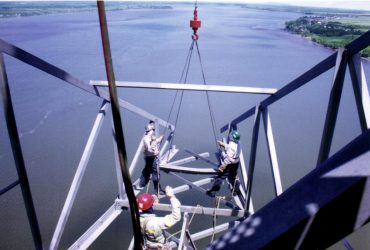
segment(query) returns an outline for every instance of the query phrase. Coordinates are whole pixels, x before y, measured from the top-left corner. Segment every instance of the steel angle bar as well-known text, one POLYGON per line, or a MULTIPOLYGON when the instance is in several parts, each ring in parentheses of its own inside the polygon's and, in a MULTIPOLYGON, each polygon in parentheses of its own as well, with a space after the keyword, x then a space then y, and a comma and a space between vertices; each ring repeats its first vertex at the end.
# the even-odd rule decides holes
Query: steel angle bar
POLYGON ((223 126, 220 130, 221 134, 222 133, 226 131, 229 131, 229 128, 232 126, 234 126, 250 117, 254 115, 255 113, 255 107, 250 108, 250 109, 239 116, 231 121, 231 122, 223 126))
MULTIPOLYGON (((213 216, 213 215, 229 217, 236 217, 241 218, 245 216, 245 211, 237 208, 235 206, 235 209, 221 208, 204 207, 200 206, 191 206, 181 205, 180 208, 181 212, 186 212, 194 214, 202 215, 206 215, 213 216)), ((171 212, 172 208, 170 204, 157 203, 153 205, 154 210, 159 211, 164 211, 171 212)), ((127 199, 123 200, 117 200, 118 204, 122 207, 128 207, 129 203, 127 199)))
POLYGON ((304 208, 309 204, 314 204, 319 209, 299 249, 326 249, 361 227, 370 221, 370 187, 369 182, 370 170, 369 166, 370 152, 370 129, 356 138, 284 192, 233 229, 211 244, 207 249, 294 249, 310 218, 310 214, 304 208), (361 172, 366 170, 365 175, 361 172))
POLYGON ((9 191, 15 187, 19 184, 20 184, 19 180, 17 180, 15 181, 6 187, 0 190, 0 196, 4 194, 9 191))
POLYGON ((56 227, 49 247, 50 250, 54 249, 58 249, 59 244, 64 230, 78 191, 87 166, 89 160, 94 147, 102 126, 107 110, 109 106, 107 101, 103 101, 91 131, 84 150, 79 163, 75 174, 68 193, 56 227))
POLYGON ((122 211, 122 210, 119 204, 116 199, 114 204, 92 225, 77 241, 68 248, 70 250, 76 250, 87 249, 102 233, 118 216, 122 211))
POLYGON ((253 180, 254 178, 254 173, 255 163, 257 148, 259 129, 261 111, 259 106, 255 106, 255 119, 253 129, 252 139, 251 146, 250 156, 249 160, 248 179, 246 194, 246 208, 245 210, 249 211, 251 198, 253 180))
POLYGON ((328 159, 332 142, 335 127, 337 118, 342 91, 343 87, 344 79, 346 71, 346 67, 348 60, 348 53, 342 48, 337 51, 337 58, 334 76, 332 87, 330 94, 325 121, 321 142, 318 158, 317 165, 324 161, 328 159))
MULTIPOLYGON (((31 229, 31 231, 34 243, 36 249, 43 249, 42 242, 41 234, 36 213, 35 208, 33 202, 32 195, 28 178, 24 160, 15 117, 14 110, 12 102, 11 93, 9 87, 7 75, 4 62, 3 53, 0 53, 0 90, 2 97, 6 124, 16 168, 24 201, 28 219, 31 229)), ((0 40, 0 47, 2 44, 2 40, 0 40)))
POLYGON ((279 167, 276 150, 273 133, 272 129, 271 120, 268 109, 268 107, 266 107, 263 111, 263 119, 268 149, 270 162, 271 163, 272 173, 274 179, 274 183, 275 191, 276 196, 280 195, 283 191, 279 167))
POLYGON ((144 142, 143 141, 143 137, 145 136, 143 136, 138 147, 133 159, 129 168, 129 172, 131 176, 134 171, 137 165, 139 158, 143 151, 144 142))
MULTIPOLYGON (((190 185, 191 186, 196 190, 197 190, 202 193, 207 194, 205 189, 203 189, 203 188, 193 184, 192 182, 172 172, 168 172, 164 171, 167 173, 175 177, 186 184, 190 185)), ((222 199, 221 198, 221 203, 222 203, 231 208, 238 210, 240 208, 238 208, 230 202, 226 201, 222 199)), ((207 195, 211 198, 215 196, 213 195, 207 195)))
POLYGON ((220 165, 206 158, 199 154, 195 153, 188 149, 184 149, 186 152, 198 158, 199 159, 204 161, 216 167, 220 167, 218 166, 220 165))
POLYGON ((162 170, 173 172, 177 172, 189 174, 208 174, 206 175, 213 174, 217 174, 217 169, 209 168, 202 168, 190 167, 178 166, 170 164, 164 164, 166 165, 161 165, 160 168, 162 170))
POLYGON ((360 124, 363 132, 370 128, 370 100, 368 88, 365 74, 361 59, 361 58, 357 53, 354 57, 349 60, 349 66, 352 83, 355 96, 358 114, 359 114, 360 124))
MULTIPOLYGON (((176 161, 170 162, 168 162, 168 164, 173 165, 180 165, 188 163, 195 161, 199 159, 200 158, 196 156, 192 156, 190 157, 184 158, 176 161)), ((205 158, 210 156, 211 155, 207 152, 203 153, 197 155, 205 158)))
POLYGON ((359 37, 353 41, 345 47, 347 51, 348 51, 350 55, 354 55, 358 53, 365 48, 370 45, 370 30, 364 34, 359 37))
POLYGON ((214 233, 216 234, 231 229, 240 224, 240 220, 235 220, 233 221, 219 225, 213 228, 211 228, 201 231, 197 233, 193 233, 191 236, 192 240, 195 241, 203 239, 210 236, 214 233))
POLYGON ((187 248, 184 248, 184 243, 186 234, 185 234, 188 227, 189 219, 189 217, 188 212, 185 212, 183 216, 183 221, 180 237, 178 246, 178 250, 183 250, 183 248, 185 249, 187 248))
MULTIPOLYGON (((324 73, 330 69, 335 66, 335 62, 337 54, 336 52, 324 60, 319 63, 315 66, 292 81, 280 89, 274 94, 267 98, 260 103, 262 109, 270 105, 296 90, 307 83, 324 73)), ((254 108, 252 108, 240 115, 236 118, 232 120, 231 124, 237 124, 243 121, 248 118, 254 114, 254 108)), ((224 125, 221 129, 221 133, 228 129, 228 125, 224 125)))
POLYGON ((173 148, 167 150, 161 157, 161 165, 162 163, 162 162, 166 162, 171 160, 179 151, 180 150, 174 147, 171 147, 173 148))
MULTIPOLYGON (((277 89, 270 88, 248 87, 240 86, 218 85, 191 84, 167 83, 142 82, 140 82, 116 81, 117 87, 138 88, 160 89, 175 90, 201 91, 220 92, 242 93, 257 94, 268 94, 270 95, 275 93, 277 89)), ((90 84, 96 86, 108 86, 107 81, 90 80, 90 84)))
MULTIPOLYGON (((192 189, 192 186, 187 184, 173 188, 174 195, 175 194, 179 193, 192 189)), ((193 182, 193 185, 200 186, 211 183, 213 180, 213 178, 206 178, 193 182)))
MULTIPOLYGON (((109 101, 110 100, 109 93, 106 91, 93 86, 88 82, 81 80, 67 72, 55 66, 32 54, 0 39, 0 50, 9 55, 48 74, 60 79, 80 89, 109 101)), ((119 104, 121 107, 126 109, 150 120, 157 120, 160 125, 166 127, 174 126, 167 122, 144 110, 126 101, 119 99, 119 104)))
MULTIPOLYGON (((168 136, 165 142, 160 151, 160 156, 162 156, 166 150, 169 145, 170 145, 170 141, 171 141, 174 135, 174 134, 172 131, 168 136)), ((161 158, 162 160, 162 157, 161 158)))

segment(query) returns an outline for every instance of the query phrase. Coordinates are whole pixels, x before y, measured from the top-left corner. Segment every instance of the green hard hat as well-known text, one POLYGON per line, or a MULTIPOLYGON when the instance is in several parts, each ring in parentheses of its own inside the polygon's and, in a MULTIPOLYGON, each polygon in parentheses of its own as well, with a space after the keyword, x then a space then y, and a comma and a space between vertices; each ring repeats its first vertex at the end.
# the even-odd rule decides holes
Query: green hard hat
POLYGON ((238 141, 240 140, 240 133, 237 131, 232 131, 231 134, 231 138, 232 136, 233 140, 238 141))

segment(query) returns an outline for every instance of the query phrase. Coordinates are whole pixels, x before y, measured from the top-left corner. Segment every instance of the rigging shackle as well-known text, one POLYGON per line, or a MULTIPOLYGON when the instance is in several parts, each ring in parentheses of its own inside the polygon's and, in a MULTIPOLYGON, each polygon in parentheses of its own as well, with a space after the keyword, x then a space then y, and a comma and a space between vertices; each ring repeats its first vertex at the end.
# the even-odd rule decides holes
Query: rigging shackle
POLYGON ((198 28, 202 27, 201 26, 201 21, 199 20, 198 19, 197 6, 195 6, 194 13, 194 15, 193 20, 190 20, 190 26, 193 30, 192 40, 197 41, 199 37, 197 33, 198 28))

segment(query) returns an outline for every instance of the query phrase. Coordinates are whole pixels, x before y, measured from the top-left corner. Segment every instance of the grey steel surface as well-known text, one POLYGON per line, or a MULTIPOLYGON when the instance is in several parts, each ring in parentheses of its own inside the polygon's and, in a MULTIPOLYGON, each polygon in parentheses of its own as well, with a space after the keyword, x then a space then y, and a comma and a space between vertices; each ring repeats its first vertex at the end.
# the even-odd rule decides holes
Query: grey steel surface
POLYGON ((276 198, 244 221, 234 229, 222 236, 206 249, 294 249, 308 222, 311 224, 301 244, 300 249, 324 249, 339 241, 370 220, 370 192, 369 177, 370 135, 369 129, 338 152, 276 198), (318 209, 315 219, 310 223, 309 218, 313 215, 308 213, 306 207, 310 204, 314 204, 318 209), (356 173, 363 169, 367 169, 368 173, 364 176, 356 173), (342 173, 338 176, 339 168, 342 173))
MULTIPOLYGON (((187 83, 186 84, 172 83, 164 83, 142 82, 137 82, 117 81, 116 83, 117 87, 136 88, 162 89, 175 90, 201 91, 224 92, 238 93, 261 94, 266 94, 270 95, 275 94, 277 90, 272 88, 267 88, 249 87, 239 86, 217 85, 191 84, 187 83)), ((90 80, 90 84, 94 86, 108 86, 107 81, 90 80)))
POLYGON ((343 86, 347 63, 348 59, 348 55, 342 47, 338 51, 333 83, 330 95, 326 116, 321 142, 317 164, 319 164, 326 160, 329 156, 336 122, 343 86))
POLYGON ((362 63, 361 58, 357 53, 349 61, 349 68, 352 81, 353 89, 354 91, 359 118, 362 131, 370 128, 370 99, 367 82, 362 63))
MULTIPOLYGON (((180 212, 185 212, 192 213, 200 215, 207 215, 211 216, 215 215, 217 216, 236 217, 241 218, 245 216, 245 211, 243 210, 237 209, 217 208, 198 206, 193 206, 181 205, 180 210, 182 211, 180 212)), ((171 212, 172 211, 171 204, 158 203, 153 206, 154 210, 171 212)), ((128 201, 127 199, 125 200, 118 200, 118 204, 123 207, 128 207, 128 201)))
POLYGON ((280 171, 278 162, 277 155, 274 138, 272 129, 271 120, 268 109, 268 107, 266 107, 263 111, 263 116, 262 114, 264 126, 268 149, 270 162, 272 170, 272 173, 274 181, 275 192, 276 196, 280 195, 283 191, 281 179, 280 175, 280 171))

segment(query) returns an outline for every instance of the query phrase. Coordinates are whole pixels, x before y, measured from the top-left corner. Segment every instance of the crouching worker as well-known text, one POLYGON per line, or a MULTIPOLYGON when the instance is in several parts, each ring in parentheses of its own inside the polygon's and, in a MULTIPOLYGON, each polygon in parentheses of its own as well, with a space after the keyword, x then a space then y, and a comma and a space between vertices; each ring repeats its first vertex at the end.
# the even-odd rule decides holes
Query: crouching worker
POLYGON ((137 200, 138 208, 140 212, 140 224, 142 233, 144 237, 144 250, 159 249, 171 249, 170 244, 166 243, 166 239, 163 230, 170 228, 174 225, 181 220, 181 214, 180 209, 181 203, 175 196, 171 187, 167 186, 165 189, 166 195, 170 200, 172 209, 172 213, 162 217, 158 217, 154 214, 153 205, 156 201, 156 197, 146 193, 143 193, 138 196, 137 200))
POLYGON ((225 178, 227 178, 232 188, 231 189, 233 195, 240 195, 240 183, 237 178, 237 174, 239 166, 240 161, 239 157, 241 152, 239 143, 240 139, 240 133, 235 130, 230 133, 229 138, 229 143, 225 143, 221 141, 218 141, 219 145, 221 146, 223 150, 221 154, 221 164, 218 170, 218 174, 211 189, 207 190, 207 194, 211 194, 220 190, 220 188, 225 178))

